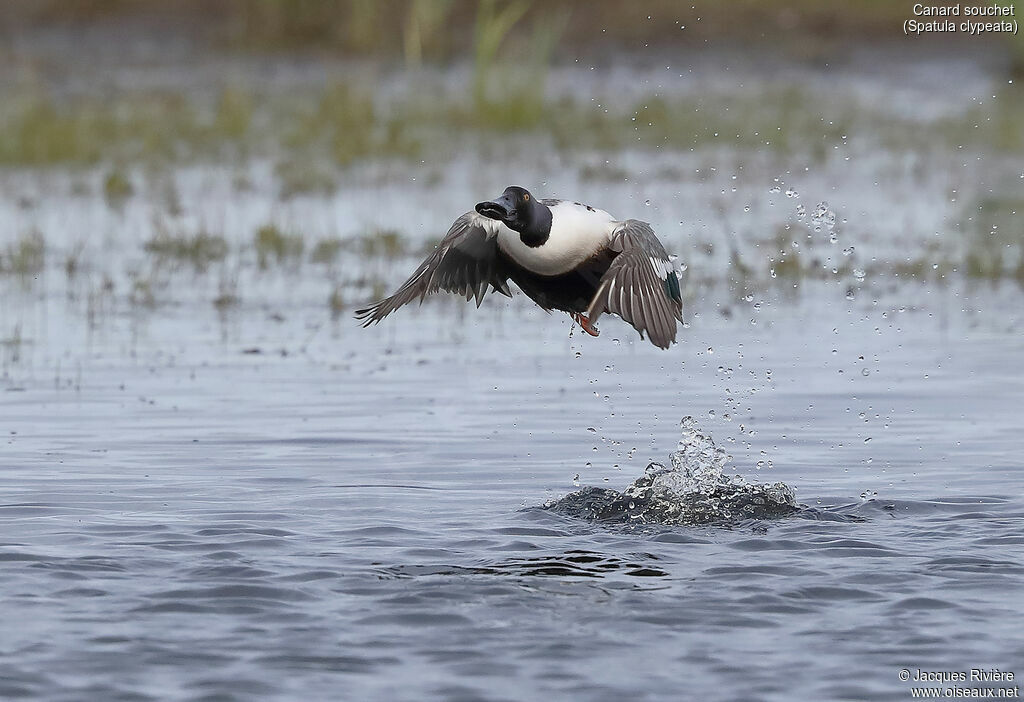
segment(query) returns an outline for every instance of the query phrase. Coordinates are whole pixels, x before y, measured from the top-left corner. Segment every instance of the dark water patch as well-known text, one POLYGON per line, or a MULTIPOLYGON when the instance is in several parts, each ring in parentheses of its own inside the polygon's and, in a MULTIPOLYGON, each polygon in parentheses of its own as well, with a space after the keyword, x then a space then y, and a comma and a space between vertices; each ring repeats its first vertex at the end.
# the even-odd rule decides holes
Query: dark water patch
POLYGON ((154 532, 166 532, 171 528, 167 525, 158 523, 156 524, 140 524, 136 525, 114 524, 91 524, 87 527, 90 532, 98 532, 106 534, 108 536, 132 536, 140 534, 146 534, 154 532))
POLYGON ((111 594, 106 590, 91 588, 81 587, 79 588, 70 588, 52 593, 57 597, 74 598, 81 597, 85 598, 102 597, 111 594))
POLYGON ((437 576, 452 576, 465 575, 488 574, 486 569, 453 565, 437 564, 439 565, 417 564, 415 565, 399 565, 382 568, 378 572, 379 577, 386 578, 407 578, 437 576))
POLYGON ((802 504, 800 509, 794 512, 793 516, 804 519, 833 522, 862 522, 867 521, 867 517, 857 513, 859 504, 846 504, 832 507, 808 507, 802 504))
POLYGON ((130 610, 137 613, 151 613, 155 614, 168 613, 199 614, 208 613, 212 614, 225 613, 226 609, 222 609, 217 607, 177 601, 163 602, 141 605, 130 610))
POLYGON ((810 540, 811 547, 815 548, 833 556, 874 557, 897 557, 905 555, 897 551, 878 544, 861 540, 844 538, 819 538, 810 540))
POLYGON ((795 603, 792 598, 785 597, 784 595, 765 592, 759 592, 758 594, 743 598, 738 601, 745 607, 749 607, 753 611, 765 614, 788 615, 798 616, 812 612, 815 608, 807 605, 795 603))
POLYGON ((973 573, 1018 575, 1024 573, 1024 565, 1019 561, 998 560, 972 556, 952 556, 926 561, 925 566, 928 570, 938 572, 947 572, 956 571, 973 573))
POLYGON ((473 620, 463 615, 452 613, 420 612, 396 612, 385 614, 379 614, 359 619, 356 623, 364 625, 377 626, 395 625, 400 626, 423 627, 437 627, 444 628, 452 626, 462 627, 473 624, 473 620))
POLYGON ((70 507, 66 505, 45 503, 10 503, 8 504, 0 504, 0 517, 6 518, 54 516, 71 512, 88 513, 88 509, 70 507))
POLYGON ((211 579, 242 579, 263 578, 273 576, 276 572, 269 570, 243 565, 218 565, 214 566, 202 566, 188 570, 188 575, 200 580, 211 579))
POLYGON ((382 438, 376 438, 363 436, 355 437, 348 437, 341 435, 332 435, 328 436, 312 436, 276 438, 261 438, 245 437, 238 439, 206 439, 203 443, 210 444, 252 446, 256 445, 269 446, 323 446, 327 447, 336 446, 361 446, 376 445, 390 447, 403 443, 413 443, 414 439, 401 436, 382 438))
POLYGON ((298 590, 259 585, 254 585, 234 583, 234 584, 204 588, 189 588, 153 593, 151 597, 170 600, 236 600, 241 602, 250 601, 266 601, 278 603, 293 603, 311 600, 312 596, 298 590))
POLYGON ((1006 535, 979 538, 973 542, 977 545, 1008 546, 1015 546, 1024 544, 1024 535, 1018 534, 1006 535))
POLYGON ((445 489, 434 486, 399 484, 336 484, 328 487, 342 489, 380 489, 421 490, 428 491, 441 490, 445 489))
POLYGON ((380 536, 405 536, 410 537, 419 533, 415 530, 392 525, 380 525, 378 526, 365 526, 346 530, 340 534, 349 537, 360 538, 380 536))
POLYGON ((243 558, 242 554, 236 551, 215 551, 207 554, 202 554, 203 559, 204 558, 215 560, 242 560, 243 558))
POLYGON ((156 549, 168 551, 187 552, 218 551, 226 549, 243 551, 254 548, 261 549, 278 549, 288 540, 282 537, 267 536, 255 539, 245 539, 231 540, 212 543, 187 539, 181 539, 145 544, 156 549))
POLYGON ((246 534, 255 534, 263 536, 296 536, 296 532, 281 529, 277 529, 262 527, 255 527, 238 525, 237 527, 221 526, 208 527, 200 529, 195 532, 195 536, 216 536, 246 534))
POLYGON ((494 564, 487 569, 492 574, 526 577, 545 576, 599 578, 615 573, 633 577, 667 577, 669 573, 654 565, 656 557, 649 554, 638 554, 635 560, 612 556, 606 554, 580 550, 567 551, 560 557, 544 556, 514 559, 494 564))
POLYGON ((129 689, 122 686, 106 684, 97 684, 88 686, 71 688, 66 693, 54 698, 62 702, 66 700, 70 702, 74 700, 109 700, 113 702, 152 702, 161 698, 129 689))
POLYGON ((294 519, 293 515, 280 512, 262 512, 258 511, 250 512, 241 511, 235 512, 229 512, 206 510, 199 510, 197 513, 209 518, 224 522, 228 522, 235 521, 247 523, 260 523, 270 521, 290 521, 294 519))
POLYGON ((522 536, 545 537, 563 537, 572 536, 571 532, 559 530, 536 527, 515 526, 496 529, 495 532, 503 535, 522 536))
POLYGON ((36 554, 22 553, 8 551, 6 552, 0 552, 0 562, 10 562, 25 561, 46 562, 52 560, 51 557, 36 554))
POLYGON ((381 569, 380 573, 386 577, 463 576, 548 577, 602 578, 614 573, 634 577, 667 577, 669 573, 655 564, 657 557, 651 554, 636 554, 630 558, 583 550, 571 550, 558 555, 551 554, 535 557, 512 558, 482 566, 420 565, 402 565, 381 569))
POLYGON ((322 580, 337 579, 343 577, 342 573, 336 571, 326 570, 311 570, 277 577, 278 582, 313 582, 322 580))
POLYGON ((754 575, 768 575, 784 577, 823 575, 823 572, 806 569, 795 570, 791 567, 777 566, 765 564, 757 564, 755 565, 733 566, 717 566, 705 569, 704 574, 712 576, 740 577, 754 575))
POLYGON ((751 539, 742 539, 730 542, 727 547, 735 550, 753 552, 782 550, 780 551, 796 551, 813 550, 814 546, 808 542, 789 539, 778 539, 755 538, 751 539))
POLYGON ((921 596, 909 597, 896 601, 890 605, 890 609, 893 613, 912 612, 920 611, 923 612, 930 612, 943 609, 962 609, 959 605, 945 600, 921 596))
MULTIPOLYGON (((271 696, 281 691, 279 687, 264 681, 234 677, 208 677, 183 686, 188 690, 207 690, 211 691, 189 699, 189 702, 241 702, 271 696)), ((230 662, 228 658, 225 663, 230 662)))
POLYGON ((780 592, 780 596, 787 598, 817 602, 853 601, 869 601, 884 600, 885 596, 880 593, 863 589, 835 586, 818 585, 820 586, 810 586, 793 590, 780 592))
POLYGON ((33 568, 52 569, 84 573, 97 572, 124 573, 127 569, 126 565, 115 559, 98 556, 85 556, 74 558, 50 558, 32 559, 40 561, 33 564, 33 568))

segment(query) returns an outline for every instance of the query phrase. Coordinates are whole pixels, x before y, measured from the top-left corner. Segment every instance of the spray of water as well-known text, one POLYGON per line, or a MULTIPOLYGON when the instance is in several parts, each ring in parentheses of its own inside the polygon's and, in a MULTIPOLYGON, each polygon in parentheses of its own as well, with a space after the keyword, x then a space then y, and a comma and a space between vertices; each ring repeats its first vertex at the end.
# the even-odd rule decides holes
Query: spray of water
POLYGON ((725 449, 717 446, 710 434, 703 432, 692 417, 682 419, 680 439, 676 450, 669 457, 669 466, 651 462, 644 474, 621 493, 607 489, 588 487, 546 505, 547 509, 584 519, 620 523, 696 524, 736 522, 740 520, 773 518, 793 513, 798 507, 793 489, 781 482, 770 484, 751 483, 739 475, 726 475, 725 470, 729 457, 725 449))

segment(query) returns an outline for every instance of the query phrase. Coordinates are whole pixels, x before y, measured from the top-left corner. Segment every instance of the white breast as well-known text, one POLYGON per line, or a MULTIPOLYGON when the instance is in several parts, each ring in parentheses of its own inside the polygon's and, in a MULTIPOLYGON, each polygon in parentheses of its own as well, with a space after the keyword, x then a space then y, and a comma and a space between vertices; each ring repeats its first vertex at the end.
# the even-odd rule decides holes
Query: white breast
POLYGON ((607 244, 617 223, 608 212, 567 201, 562 201, 549 206, 552 213, 552 225, 548 240, 539 247, 530 247, 523 243, 518 233, 502 226, 497 235, 499 248, 523 268, 540 275, 552 276, 568 272, 593 255, 607 244))

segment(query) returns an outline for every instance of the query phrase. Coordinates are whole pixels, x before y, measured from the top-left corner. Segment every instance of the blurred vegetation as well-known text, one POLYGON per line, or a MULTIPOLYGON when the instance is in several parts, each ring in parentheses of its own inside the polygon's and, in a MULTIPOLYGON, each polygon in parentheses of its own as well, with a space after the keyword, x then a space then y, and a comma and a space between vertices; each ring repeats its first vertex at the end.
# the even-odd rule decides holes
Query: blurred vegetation
POLYGON ((173 233, 161 231, 158 235, 146 242, 143 249, 152 254, 157 265, 169 264, 173 267, 188 263, 197 272, 204 272, 211 263, 223 261, 228 254, 228 245, 223 237, 202 231, 193 234, 173 233))
MULTIPOLYGON (((683 3, 673 0, 646 0, 632 4, 616 0, 504 0, 222 0, 74 0, 13 0, 0 7, 0 31, 15 32, 21 27, 46 24, 81 25, 122 22, 157 22, 164 31, 190 34, 245 50, 312 49, 351 54, 401 58, 410 65, 472 56, 481 50, 481 32, 487 34, 486 47, 497 36, 504 36, 517 20, 536 28, 559 24, 559 16, 574 30, 557 41, 562 55, 598 57, 609 48, 638 48, 660 44, 678 46, 681 24, 690 40, 768 40, 792 44, 794 39, 829 43, 837 39, 898 37, 910 6, 888 0, 849 0, 840 3, 815 0, 790 0, 770 3, 759 0, 693 0, 683 3)), ((528 32, 522 41, 528 46, 532 40, 528 32)))
MULTIPOLYGON (((325 51, 403 61, 414 69, 427 61, 469 60, 473 72, 467 90, 447 92, 432 85, 398 95, 380 96, 372 79, 346 74, 296 94, 258 85, 224 84, 214 96, 142 88, 98 97, 64 93, 33 81, 19 82, 0 103, 0 166, 41 166, 116 163, 103 185, 106 201, 116 207, 132 196, 134 188, 124 165, 151 166, 181 161, 268 158, 274 163, 281 197, 334 194, 339 184, 338 170, 371 159, 422 159, 450 155, 451 135, 460 130, 537 132, 550 138, 558 149, 686 148, 722 144, 779 150, 810 149, 818 160, 827 158, 830 144, 867 119, 884 146, 932 148, 938 136, 947 144, 1024 151, 1024 96, 1017 85, 1008 84, 995 107, 981 105, 966 119, 956 115, 931 130, 920 130, 917 120, 865 113, 864 105, 824 105, 800 88, 752 87, 741 96, 693 95, 678 98, 659 93, 625 103, 605 94, 606 105, 547 94, 548 68, 559 59, 580 61, 593 53, 595 63, 607 63, 607 48, 629 50, 662 46, 678 50, 703 50, 709 40, 765 42, 816 60, 828 58, 838 37, 847 42, 900 35, 900 21, 909 9, 887 0, 758 2, 754 0, 684 3, 666 0, 626 3, 613 0, 180 0, 172 4, 150 0, 37 0, 0 5, 0 35, 35 26, 124 25, 133 31, 152 20, 169 33, 185 33, 196 40, 251 51, 325 51)), ((580 175, 587 180, 613 180, 622 174, 615 168, 590 165, 580 175)), ((1007 53, 1024 58, 1024 43, 1014 38, 1007 53)))
MULTIPOLYGON (((1024 39, 1006 40, 1010 69, 1022 78, 1000 86, 995 96, 965 113, 942 116, 928 122, 855 99, 823 103, 810 87, 747 86, 741 94, 655 92, 623 101, 614 95, 555 96, 548 89, 550 67, 558 62, 606 66, 620 56, 647 50, 701 51, 716 40, 733 47, 758 41, 817 64, 830 59, 836 43, 898 38, 910 5, 883 0, 761 2, 757 0, 625 3, 620 0, 213 0, 14 0, 0 5, 0 35, 12 36, 26 28, 109 26, 186 35, 221 51, 311 53, 374 59, 374 65, 408 69, 410 90, 384 96, 377 89, 380 72, 328 74, 321 83, 298 87, 227 81, 210 92, 181 92, 148 86, 97 95, 58 89, 36 74, 12 82, 0 104, 0 167, 97 166, 99 193, 114 208, 147 194, 145 175, 171 164, 216 161, 238 167, 237 190, 250 188, 247 159, 268 159, 282 198, 326 196, 365 173, 354 165, 380 161, 429 161, 441 170, 467 138, 484 154, 522 135, 579 159, 565 159, 584 181, 612 183, 636 179, 613 154, 622 149, 740 149, 786 156, 798 153, 810 164, 826 162, 851 134, 861 138, 860 147, 901 153, 967 150, 1019 159, 1024 149, 1024 39), (425 64, 466 62, 466 85, 449 88, 429 82, 425 64)), ((207 297, 220 311, 239 304, 238 281, 224 272, 257 264, 266 280, 273 265, 287 271, 314 267, 325 278, 327 306, 337 316, 346 303, 384 294, 411 259, 427 253, 400 231, 374 231, 308 242, 304 233, 270 223, 236 246, 208 231, 172 231, 166 226, 144 244, 148 269, 130 274, 129 296, 139 306, 153 307, 166 290, 168 271, 220 272, 216 293, 207 297)), ((976 280, 1024 279, 1024 233, 1019 226, 1022 201, 1012 194, 992 194, 963 215, 961 248, 920 252, 901 261, 870 262, 856 275, 852 260, 825 261, 820 252, 795 246, 791 230, 769 233, 756 253, 744 260, 734 244, 728 254, 737 291, 792 286, 809 279, 837 279, 856 287, 866 275, 941 281, 953 271, 976 280)), ((42 234, 32 230, 0 248, 0 273, 31 279, 47 266, 47 246, 42 234)), ((71 278, 92 267, 82 250, 56 250, 49 253, 71 278)), ((162 195, 171 218, 182 213, 179 195, 169 186, 162 195)), ((685 175, 667 166, 643 177, 680 181, 685 175)), ((696 243, 685 255, 703 255, 696 243)))
POLYGON ((259 228, 254 237, 254 246, 257 256, 258 264, 261 269, 266 269, 272 261, 278 264, 294 263, 299 261, 305 248, 305 242, 302 234, 296 234, 286 233, 274 224, 267 224, 259 228))
POLYGON ((0 273, 12 274, 24 278, 40 275, 44 270, 46 261, 46 243, 42 234, 34 230, 26 233, 0 251, 0 273))
POLYGON ((998 280, 1009 276, 1024 284, 1024 218, 1024 197, 1016 196, 989 196, 982 199, 970 210, 961 225, 965 235, 966 249, 964 256, 964 272, 968 277, 976 279, 998 280))
POLYGON ((109 172, 104 180, 104 195, 107 202, 112 206, 119 206, 134 193, 134 189, 127 175, 122 171, 118 169, 114 169, 109 172))
MULTIPOLYGON (((366 86, 335 81, 321 93, 265 94, 237 87, 224 90, 217 110, 206 109, 201 96, 156 99, 156 104, 174 104, 174 110, 156 110, 152 93, 120 95, 101 104, 86 100, 65 99, 59 108, 45 99, 13 96, 11 105, 0 105, 0 166, 56 166, 113 163, 102 183, 104 198, 117 206, 135 193, 128 167, 260 158, 273 159, 282 197, 331 194, 338 188, 338 171, 362 162, 383 159, 442 161, 452 157, 452 133, 518 132, 546 136, 559 150, 684 149, 719 146, 767 149, 788 154, 806 150, 817 162, 829 158, 830 150, 848 134, 867 133, 883 147, 894 149, 976 148, 1007 153, 1024 152, 1024 93, 1014 84, 1007 85, 994 100, 965 114, 944 117, 925 127, 917 119, 876 110, 853 99, 823 105, 808 89, 755 87, 741 95, 652 96, 605 107, 585 101, 514 92, 460 101, 457 97, 426 100, 419 94, 400 95, 387 104, 377 104, 366 86), (231 101, 230 117, 225 116, 224 101, 231 101)), ((581 175, 586 180, 615 180, 629 175, 613 164, 584 165, 581 175)), ((543 72, 529 74, 542 83, 543 72)))

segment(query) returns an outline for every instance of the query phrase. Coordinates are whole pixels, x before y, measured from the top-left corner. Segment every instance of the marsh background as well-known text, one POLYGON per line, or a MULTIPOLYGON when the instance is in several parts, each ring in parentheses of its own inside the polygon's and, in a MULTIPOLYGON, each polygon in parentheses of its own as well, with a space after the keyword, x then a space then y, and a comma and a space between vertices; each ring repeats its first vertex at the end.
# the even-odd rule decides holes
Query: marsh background
POLYGON ((912 2, 468 2, 463 0, 130 2, 5 2, 0 12, 0 535, 1 695, 46 699, 518 699, 552 694, 600 699, 678 697, 681 687, 704 699, 893 699, 910 694, 897 669, 1003 667, 1020 664, 1020 423, 1024 257, 1024 42, 1009 35, 903 37, 912 2), (512 183, 648 221, 687 268, 682 343, 662 354, 616 320, 604 319, 600 339, 581 338, 564 315, 546 315, 522 299, 488 298, 480 309, 443 295, 364 331, 350 317, 355 307, 398 286, 460 214, 512 183), (599 525, 539 508, 584 484, 622 489, 675 447, 680 418, 691 415, 733 455, 731 469, 753 480, 786 481, 810 510, 801 518, 713 527, 599 525))

